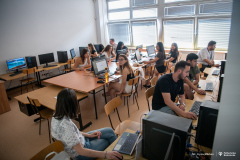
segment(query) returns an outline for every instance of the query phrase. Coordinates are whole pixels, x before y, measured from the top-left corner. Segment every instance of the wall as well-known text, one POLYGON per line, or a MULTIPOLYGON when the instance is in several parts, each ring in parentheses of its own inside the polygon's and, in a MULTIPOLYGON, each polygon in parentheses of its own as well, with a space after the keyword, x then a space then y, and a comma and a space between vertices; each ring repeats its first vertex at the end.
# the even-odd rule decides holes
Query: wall
POLYGON ((97 43, 95 16, 94 5, 93 0, 16 0, 1 0, 0 5, 0 74, 6 73, 7 69, 6 60, 21 57, 32 55, 38 56, 36 55, 52 52, 54 52, 55 60, 57 62, 57 51, 62 50, 68 51, 68 55, 70 59, 69 49, 74 48, 78 57, 79 55, 79 51, 78 47, 83 46, 87 46, 88 43, 97 43))
POLYGON ((240 129, 239 125, 240 119, 240 108, 239 104, 240 90, 239 79, 240 81, 239 62, 240 57, 239 50, 239 44, 240 30, 239 32, 240 24, 239 18, 240 16, 240 0, 233 0, 233 7, 231 27, 229 46, 226 65, 223 86, 222 91, 220 108, 219 112, 213 148, 213 153, 215 154, 212 158, 212 160, 226 159, 228 160, 235 159, 239 159, 240 149, 239 145, 240 141, 239 135, 240 129), (234 152, 236 153, 235 157, 228 157, 224 156, 224 152, 234 152), (222 152, 222 156, 219 155, 219 152, 222 152))

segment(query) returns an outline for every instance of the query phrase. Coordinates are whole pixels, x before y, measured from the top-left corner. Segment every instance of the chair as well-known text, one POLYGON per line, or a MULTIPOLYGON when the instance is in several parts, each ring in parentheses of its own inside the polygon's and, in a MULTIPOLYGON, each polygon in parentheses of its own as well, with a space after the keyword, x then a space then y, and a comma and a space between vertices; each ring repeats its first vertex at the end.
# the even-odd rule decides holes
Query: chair
POLYGON ((177 59, 177 62, 181 61, 182 53, 180 51, 177 59))
POLYGON ((123 122, 121 121, 117 107, 121 105, 122 103, 122 101, 120 97, 117 97, 115 98, 110 101, 104 106, 105 112, 109 119, 111 126, 115 133, 115 134, 120 135, 127 129, 130 129, 135 131, 140 130, 140 123, 129 120, 124 120, 123 122), (117 129, 114 129, 111 119, 110 114, 115 108, 120 122, 120 124, 115 128, 117 129))
MULTIPOLYGON (((135 77, 139 77, 140 80, 140 71, 139 70, 135 70, 134 73, 135 77)), ((135 87, 135 88, 137 94, 137 98, 138 96, 138 87, 139 81, 135 87)), ((133 103, 134 101, 134 96, 133 98, 133 103)))
POLYGON ((28 87, 27 86, 30 82, 32 86, 32 88, 34 91, 33 86, 33 81, 35 81, 36 80, 35 75, 36 71, 36 67, 32 67, 34 68, 24 69, 23 68, 22 73, 27 75, 27 78, 20 80, 21 84, 21 95, 22 93, 22 83, 26 83, 27 93, 28 91, 28 87), (34 73, 34 78, 28 76, 31 74, 34 73))
POLYGON ((173 73, 175 69, 175 66, 173 66, 170 68, 170 72, 173 73))
POLYGON ((130 117, 129 110, 128 98, 132 95, 134 96, 137 104, 138 109, 139 111, 139 108, 137 100, 135 93, 136 93, 136 89, 134 89, 134 85, 136 87, 139 80, 139 77, 137 77, 135 78, 131 79, 127 82, 129 83, 127 84, 132 86, 131 92, 129 93, 127 93, 117 94, 124 97, 124 102, 125 100, 125 96, 127 99, 127 103, 128 113, 128 117, 130 117))
POLYGON ((169 64, 169 60, 165 60, 164 65, 166 68, 164 72, 158 74, 162 75, 165 74, 166 74, 167 69, 169 64))
POLYGON ((152 96, 153 96, 155 88, 155 86, 152 86, 152 87, 146 90, 145 92, 146 98, 148 104, 148 108, 150 112, 149 98, 152 96))
MULTIPOLYGON (((53 143, 48 146, 32 157, 30 160, 44 160, 45 157, 50 153, 54 151, 58 153, 61 153, 59 152, 64 151, 64 149, 63 145, 61 141, 57 141, 53 143)), ((54 155, 50 156, 46 159, 49 160, 53 157, 53 156, 54 155)))
MULTIPOLYGON (((153 73, 152 69, 153 71, 153 66, 148 66, 145 71, 145 73, 144 77, 146 78, 144 78, 147 86, 147 81, 150 80, 151 80, 153 74, 151 73, 153 73), (146 74, 147 73, 149 72, 150 74, 148 77, 146 74)), ((141 90, 142 88, 142 79, 141 81, 141 90)), ((147 90, 147 87, 146 88, 147 90)))
POLYGON ((151 87, 155 86, 157 82, 158 78, 159 77, 155 76, 151 79, 150 84, 151 82, 151 87))
POLYGON ((68 67, 62 71, 68 72, 71 72, 72 70, 72 64, 76 63, 75 62, 75 59, 71 59, 73 60, 68 60, 67 62, 67 66, 71 66, 68 68, 68 67))
POLYGON ((49 140, 50 144, 51 142, 50 128, 49 121, 49 117, 50 119, 53 115, 53 110, 46 108, 42 110, 38 110, 40 109, 38 108, 42 106, 38 100, 36 99, 29 98, 27 95, 27 98, 31 106, 35 113, 35 114, 40 116, 39 131, 39 135, 41 135, 41 119, 47 119, 48 123, 49 140))

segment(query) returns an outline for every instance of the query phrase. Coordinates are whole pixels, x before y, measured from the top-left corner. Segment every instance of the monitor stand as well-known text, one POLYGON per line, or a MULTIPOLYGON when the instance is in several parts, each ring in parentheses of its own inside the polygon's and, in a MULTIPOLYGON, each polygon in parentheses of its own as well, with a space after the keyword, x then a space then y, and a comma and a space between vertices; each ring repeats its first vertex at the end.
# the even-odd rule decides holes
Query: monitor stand
POLYGON ((22 73, 22 71, 19 71, 17 68, 14 73, 8 76, 14 76, 22 73))
POLYGON ((47 62, 45 66, 42 67, 44 68, 53 67, 58 65, 48 65, 48 64, 47 62))

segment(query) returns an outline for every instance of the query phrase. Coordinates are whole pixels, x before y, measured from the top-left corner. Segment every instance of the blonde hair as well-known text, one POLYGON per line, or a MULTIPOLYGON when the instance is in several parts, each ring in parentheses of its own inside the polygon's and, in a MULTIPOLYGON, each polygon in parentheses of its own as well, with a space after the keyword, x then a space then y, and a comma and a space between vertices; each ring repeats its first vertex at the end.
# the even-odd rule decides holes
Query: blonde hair
POLYGON ((128 61, 124 64, 122 65, 124 66, 119 66, 119 69, 121 73, 121 75, 123 70, 126 66, 129 70, 131 75, 135 74, 133 72, 133 70, 126 55, 125 54, 121 54, 120 53, 119 58, 122 57, 126 60, 128 61))

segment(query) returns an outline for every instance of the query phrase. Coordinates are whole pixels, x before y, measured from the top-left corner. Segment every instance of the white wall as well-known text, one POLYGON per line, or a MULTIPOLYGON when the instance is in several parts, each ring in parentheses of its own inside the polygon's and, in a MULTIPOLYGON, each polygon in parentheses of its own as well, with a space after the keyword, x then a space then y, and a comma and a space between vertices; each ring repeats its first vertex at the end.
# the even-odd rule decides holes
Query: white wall
POLYGON ((6 73, 7 67, 6 60, 9 59, 33 55, 38 56, 36 55, 52 52, 54 52, 55 60, 57 62, 57 51, 62 50, 68 51, 68 55, 70 59, 69 49, 74 48, 79 57, 79 51, 78 47, 83 46, 87 46, 88 43, 97 43, 95 16, 94 5, 93 0, 1 0, 0 5, 0 74, 6 73))
POLYGON ((240 121, 240 103, 239 99, 240 95, 240 86, 239 82, 240 78, 239 65, 240 56, 239 52, 240 22, 240 0, 233 0, 233 5, 232 18, 230 36, 228 53, 222 90, 220 107, 216 129, 213 148, 213 153, 215 154, 212 158, 212 160, 225 159, 229 160, 234 159, 239 159, 240 151, 240 146, 239 148, 240 140, 239 135, 240 129, 239 125, 240 121), (221 156, 217 155, 221 151, 224 155, 224 152, 235 152, 237 156, 233 157, 227 157, 223 155, 221 156))

